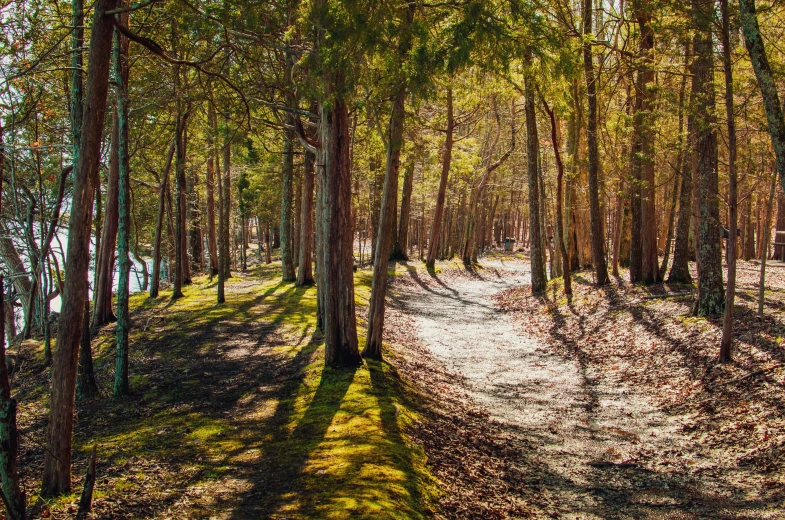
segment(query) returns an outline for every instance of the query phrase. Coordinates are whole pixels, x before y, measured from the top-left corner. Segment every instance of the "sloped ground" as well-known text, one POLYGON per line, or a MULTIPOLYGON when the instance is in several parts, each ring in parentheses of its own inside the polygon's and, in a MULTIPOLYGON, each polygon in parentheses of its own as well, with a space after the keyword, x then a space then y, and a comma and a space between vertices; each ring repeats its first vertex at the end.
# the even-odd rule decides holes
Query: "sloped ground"
MULTIPOLYGON (((569 304, 552 284, 547 298, 528 298, 526 263, 511 258, 485 262, 475 273, 448 272, 423 276, 414 269, 408 279, 396 279, 394 297, 401 326, 409 331, 401 357, 414 361, 404 364, 403 374, 414 380, 426 381, 437 403, 418 433, 436 473, 448 489, 442 503, 445 516, 453 518, 513 518, 532 515, 571 518, 780 518, 785 515, 782 474, 783 442, 782 381, 781 302, 771 296, 763 330, 751 323, 749 291, 741 294, 739 364, 716 368, 719 323, 689 318, 688 287, 654 288, 654 294, 619 284, 599 292, 578 275, 575 299, 569 304), (661 292, 682 292, 675 297, 662 297, 661 292)), ((743 288, 753 282, 742 277, 743 288)))
MULTIPOLYGON (((315 330, 315 288, 303 289, 281 283, 275 266, 261 266, 244 275, 236 273, 227 286, 227 304, 215 304, 215 284, 202 279, 185 289, 185 297, 172 304, 166 291, 155 301, 140 295, 134 297, 131 373, 133 395, 122 399, 110 398, 114 364, 113 327, 109 326, 95 338, 96 372, 102 395, 78 404, 73 494, 50 502, 39 502, 34 516, 72 518, 81 488, 88 453, 95 443, 98 447, 97 479, 93 518, 418 518, 430 515, 428 508, 437 489, 426 467, 423 450, 409 442, 404 431, 416 417, 413 393, 399 380, 394 367, 386 363, 368 363, 355 370, 324 370, 322 340, 315 330)), ((30 504, 36 503, 42 464, 48 374, 38 351, 28 345, 21 352, 22 366, 13 383, 20 402, 23 453, 21 464, 30 504)), ((358 273, 357 299, 361 309, 369 294, 367 273, 358 273)))

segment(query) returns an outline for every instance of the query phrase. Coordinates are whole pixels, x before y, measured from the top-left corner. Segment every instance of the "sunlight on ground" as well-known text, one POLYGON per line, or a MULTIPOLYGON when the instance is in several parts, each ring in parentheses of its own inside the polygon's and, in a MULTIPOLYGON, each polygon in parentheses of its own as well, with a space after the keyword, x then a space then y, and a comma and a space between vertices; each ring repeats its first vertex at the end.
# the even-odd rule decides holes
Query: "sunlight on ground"
MULTIPOLYGON (((227 283, 227 304, 215 304, 215 281, 200 277, 184 290, 184 297, 172 303, 168 290, 155 300, 138 293, 130 299, 134 315, 131 367, 133 397, 117 400, 107 397, 114 364, 114 332, 110 325, 93 341, 97 372, 103 396, 87 404, 75 436, 75 456, 82 462, 94 444, 98 444, 99 472, 95 510, 112 512, 112 505, 126 500, 131 489, 143 508, 133 516, 240 518, 262 516, 294 518, 417 518, 426 516, 437 491, 421 448, 411 444, 402 432, 416 417, 413 395, 388 363, 369 362, 355 370, 324 369, 322 341, 316 330, 316 290, 280 282, 277 269, 262 265, 245 275, 237 273, 227 283)), ((371 272, 366 270, 356 273, 356 302, 363 307, 370 296, 371 272)), ((51 503, 52 511, 68 508, 77 498, 74 494, 51 503)), ((407 266, 398 264, 394 274, 406 273, 407 266)), ((357 324, 363 348, 364 323, 357 324)))

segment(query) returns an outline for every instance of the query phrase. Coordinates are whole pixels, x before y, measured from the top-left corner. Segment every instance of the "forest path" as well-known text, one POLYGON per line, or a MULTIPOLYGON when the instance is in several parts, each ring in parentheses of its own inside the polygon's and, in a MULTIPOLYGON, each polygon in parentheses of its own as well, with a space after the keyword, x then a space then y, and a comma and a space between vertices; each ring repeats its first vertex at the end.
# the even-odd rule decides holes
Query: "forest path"
POLYGON ((609 383, 577 354, 574 359, 558 355, 541 340, 517 333, 512 317, 494 307, 493 296, 500 291, 529 283, 528 262, 492 260, 473 273, 419 275, 410 269, 414 284, 401 284, 393 290, 394 305, 414 320, 417 335, 433 357, 443 364, 447 371, 456 375, 453 385, 464 392, 497 423, 514 445, 516 455, 504 459, 510 495, 523 499, 545 516, 564 518, 698 518, 710 511, 711 518, 731 517, 721 495, 667 463, 667 454, 677 452, 682 443, 681 418, 665 414, 631 388, 609 383))

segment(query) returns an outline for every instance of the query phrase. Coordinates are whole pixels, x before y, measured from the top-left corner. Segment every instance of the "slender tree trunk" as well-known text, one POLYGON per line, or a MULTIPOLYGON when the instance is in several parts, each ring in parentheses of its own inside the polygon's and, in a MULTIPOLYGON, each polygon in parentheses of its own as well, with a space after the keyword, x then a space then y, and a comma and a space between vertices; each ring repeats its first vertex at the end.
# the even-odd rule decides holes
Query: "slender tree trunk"
POLYGON ((723 330, 719 358, 721 362, 729 362, 732 358, 732 342, 736 273, 738 214, 738 196, 736 162, 737 146, 737 140, 734 111, 732 67, 728 4, 728 0, 720 0, 721 19, 722 29, 722 51, 725 82, 725 99, 727 123, 727 131, 729 191, 729 237, 727 243, 727 252, 728 276, 725 299, 725 312, 723 322, 723 330))
POLYGON ((568 256, 568 251, 564 241, 562 225, 563 220, 562 207, 564 166, 562 161, 557 134, 557 127, 555 115, 543 98, 543 106, 550 119, 551 125, 551 138, 554 150, 557 167, 557 187, 556 210, 556 223, 555 238, 562 261, 564 290, 565 295, 572 296, 570 264, 568 256))
POLYGON ((592 0, 583 0, 583 7, 582 11, 584 40, 583 47, 583 57, 584 73, 587 86, 588 109, 587 130, 588 178, 590 217, 590 227, 592 258, 596 285, 601 286, 609 282, 605 255, 602 217, 599 199, 599 165, 597 135, 598 122, 597 103, 597 88, 591 47, 591 43, 587 39, 593 38, 592 31, 592 0))
POLYGON ((760 255, 761 263, 759 283, 758 306, 757 313, 758 317, 763 317, 763 312, 765 289, 765 281, 766 265, 768 254, 768 249, 770 240, 772 211, 774 198, 776 193, 778 171, 775 170, 772 180, 766 207, 766 211, 763 234, 762 245, 763 243, 762 254, 760 255))
POLYGON ((97 328, 117 320, 112 308, 113 282, 118 224, 118 191, 119 157, 118 153, 119 141, 119 120, 116 101, 113 113, 113 120, 110 147, 109 171, 100 244, 95 272, 96 286, 94 293, 94 308, 92 318, 92 326, 97 328))
POLYGON ((431 269, 434 267, 437 253, 443 215, 443 210, 451 162, 453 142, 454 127, 453 96, 452 89, 447 89, 447 123, 441 173, 439 187, 437 194, 436 205, 430 233, 430 239, 426 263, 426 266, 431 269))
POLYGON ((783 119, 783 110, 780 104, 777 87, 768 59, 758 23, 755 0, 739 0, 741 14, 740 19, 745 42, 761 92, 764 103, 769 131, 776 159, 776 169, 783 187, 785 187, 785 119, 783 119))
MULTIPOLYGON (((117 302, 116 359, 114 388, 113 392, 115 396, 126 395, 129 391, 128 372, 129 331, 130 327, 129 304, 129 281, 131 262, 129 254, 130 232, 130 214, 131 208, 129 146, 129 124, 128 120, 129 106, 128 92, 129 70, 128 55, 129 41, 115 29, 114 72, 117 91, 117 107, 119 135, 118 158, 119 169, 118 182, 118 211, 119 219, 117 251, 119 264, 117 302)), ((129 20, 129 13, 122 13, 119 17, 119 23, 127 27, 129 20)))
MULTIPOLYGON (((388 275, 388 267, 394 229, 394 215, 397 198, 400 156, 403 145, 403 133, 405 118, 404 106, 406 93, 406 84, 400 86, 393 100, 388 130, 386 165, 378 234, 376 249, 377 253, 374 261, 372 285, 369 301, 366 345, 362 353, 365 358, 382 359, 382 349, 386 292, 388 275)), ((415 4, 408 5, 402 25, 404 30, 400 50, 408 52, 410 40, 407 34, 413 20, 415 4)), ((435 259, 436 250, 431 243, 431 248, 435 259)), ((431 232, 439 232, 438 227, 431 232)), ((405 54, 401 53, 399 57, 403 58, 405 54)), ((432 252, 429 248, 429 260, 432 252)))
POLYGON ((721 238, 720 231, 717 161, 717 140, 714 115, 715 93, 713 74, 713 34, 714 0, 692 0, 695 29, 694 40, 693 91, 695 98, 695 107, 697 139, 697 156, 700 187, 700 203, 698 297, 695 310, 696 315, 702 316, 722 314, 724 308, 724 292, 722 278, 721 238))
POLYGON ((225 121, 226 130, 225 141, 223 149, 223 167, 224 171, 223 178, 223 209, 224 213, 223 228, 223 249, 222 254, 227 258, 223 265, 224 273, 224 280, 231 278, 231 253, 230 240, 231 236, 230 232, 231 222, 231 144, 228 123, 228 118, 225 121))
POLYGON ((281 243, 280 250, 282 266, 282 279, 286 282, 292 281, 296 279, 291 244, 292 216, 293 191, 294 149, 294 136, 289 129, 284 132, 284 141, 282 175, 282 195, 280 213, 280 239, 281 243))
POLYGON ((314 284, 314 280, 312 268, 313 244, 313 236, 314 232, 313 225, 314 194, 315 182, 315 154, 310 151, 306 151, 305 156, 303 173, 301 211, 300 221, 301 225, 299 255, 297 279, 297 287, 309 286, 314 284))
POLYGON ((529 200, 529 219, 531 278, 532 294, 537 295, 544 294, 547 282, 543 258, 543 238, 541 234, 540 212, 541 197, 539 189, 538 163, 539 159, 539 144, 535 108, 533 77, 530 72, 525 79, 525 121, 527 132, 527 169, 529 200))
POLYGON ((393 255, 394 259, 404 260, 408 260, 408 253, 407 255, 409 233, 411 200, 413 184, 414 166, 413 161, 405 167, 399 219, 393 255))
POLYGON ((91 228, 93 197, 98 180, 101 141, 107 99, 112 37, 114 22, 105 12, 117 7, 117 0, 97 0, 93 7, 94 19, 89 52, 89 63, 81 141, 81 151, 74 176, 73 198, 70 209, 68 244, 61 312, 53 363, 49 421, 42 487, 42 496, 51 496, 70 492, 74 396, 78 349, 82 326, 82 313, 88 294, 87 280, 89 263, 89 241, 91 228))
POLYGON ((79 352, 76 387, 77 398, 82 401, 98 394, 99 390, 95 379, 91 343, 91 336, 89 328, 90 320, 90 307, 89 300, 86 300, 84 305, 83 322, 79 352))
POLYGON ((169 189, 169 174, 175 150, 177 135, 180 133, 179 124, 175 131, 175 137, 170 145, 160 183, 153 249, 153 261, 152 274, 150 288, 150 298, 158 298, 159 290, 162 253, 161 247, 164 223, 164 218, 166 211, 167 194, 169 189))
POLYGON ((208 123, 209 127, 206 132, 208 152, 207 159, 206 186, 206 194, 208 241, 209 273, 211 277, 218 273, 218 255, 216 229, 215 208, 215 169, 216 157, 215 148, 217 121, 214 104, 208 101, 208 123))
MULTIPOLYGON (((692 167, 694 151, 694 142, 692 137, 694 132, 694 116, 690 113, 687 118, 687 135, 679 140, 682 148, 679 173, 681 178, 681 183, 679 199, 679 209, 674 248, 674 256, 668 278, 668 283, 691 283, 692 279, 689 269, 690 243, 690 231, 692 215, 692 200, 693 186, 692 167)), ((681 88, 686 89, 686 79, 690 70, 690 57, 691 51, 689 43, 685 43, 685 73, 681 88)), ((680 107, 685 99, 680 96, 680 107)), ((682 123, 678 126, 682 129, 682 123)))

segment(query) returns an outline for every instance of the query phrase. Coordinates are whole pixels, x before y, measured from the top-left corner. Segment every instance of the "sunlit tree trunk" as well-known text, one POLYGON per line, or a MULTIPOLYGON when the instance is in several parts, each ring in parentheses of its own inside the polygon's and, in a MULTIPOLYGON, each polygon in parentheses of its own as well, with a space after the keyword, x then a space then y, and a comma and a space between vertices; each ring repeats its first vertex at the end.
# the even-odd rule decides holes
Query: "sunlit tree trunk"
POLYGON ((446 112, 447 122, 445 132, 445 140, 440 179, 433 219, 431 227, 428 252, 426 261, 426 265, 429 269, 434 267, 439 243, 439 237, 443 216, 443 211, 450 168, 452 155, 454 126, 453 97, 452 89, 447 89, 447 103, 446 112))

